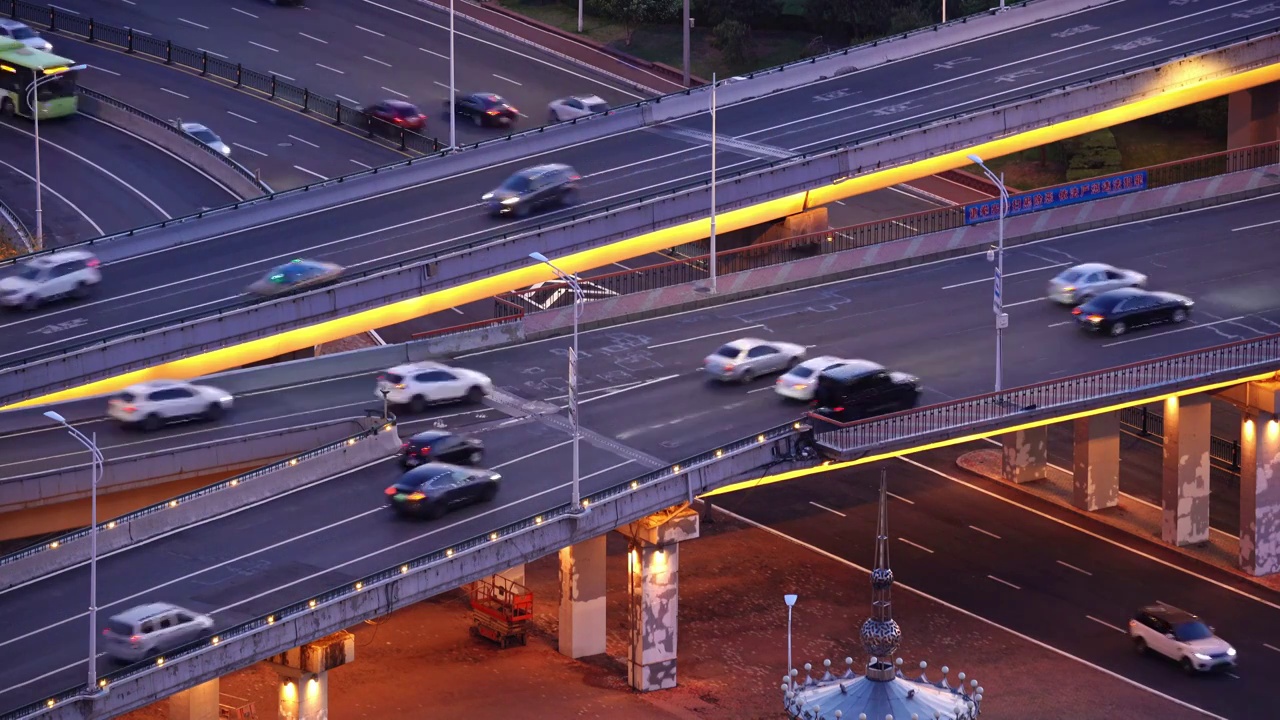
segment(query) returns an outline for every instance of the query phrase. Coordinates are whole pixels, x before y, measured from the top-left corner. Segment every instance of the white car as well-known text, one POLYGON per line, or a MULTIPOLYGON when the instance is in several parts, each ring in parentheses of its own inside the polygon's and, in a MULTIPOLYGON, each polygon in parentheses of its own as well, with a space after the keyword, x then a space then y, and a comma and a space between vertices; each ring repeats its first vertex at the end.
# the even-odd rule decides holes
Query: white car
POLYGON ((803 346, 791 343, 761 340, 757 338, 740 338, 724 345, 714 353, 706 357, 703 362, 704 370, 718 380, 748 383, 756 378, 770 373, 786 371, 804 359, 806 350, 803 346))
POLYGON ((101 281, 98 259, 90 253, 77 250, 68 250, 34 258, 19 264, 17 273, 0 280, 0 305, 14 307, 18 306, 31 310, 46 302, 61 297, 85 297, 90 288, 101 281))
POLYGON ((493 390, 493 385, 490 377, 478 372, 433 362, 422 362, 392 367, 379 376, 375 395, 380 399, 384 397, 389 404, 408 407, 411 413, 420 413, 430 404, 448 402, 478 403, 493 390))
POLYGON ((805 361, 793 367, 776 381, 775 390, 779 395, 788 398, 807 402, 813 399, 819 376, 823 371, 847 364, 848 360, 832 356, 818 356, 805 361))
POLYGON ((155 657, 212 634, 214 623, 211 617, 167 603, 150 603, 132 608, 111 617, 102 631, 105 652, 114 659, 124 662, 134 662, 155 657))
POLYGON ((29 26, 22 22, 10 19, 0 19, 0 38, 19 41, 29 48, 47 53, 52 52, 53 46, 29 26))
POLYGON ((1060 304, 1078 306, 1103 293, 1120 288, 1144 288, 1148 279, 1144 274, 1099 263, 1086 263, 1064 270, 1049 281, 1048 295, 1051 300, 1060 304))
POLYGON ((1228 643, 1215 635, 1213 630, 1195 615, 1168 605, 1158 604, 1141 608, 1129 622, 1129 634, 1138 653, 1145 654, 1149 649, 1178 662, 1186 672, 1192 673, 1231 669, 1237 666, 1237 651, 1228 643))
POLYGON ((154 431, 166 423, 198 419, 219 419, 224 412, 232 407, 233 399, 230 394, 218 388, 179 381, 157 380, 128 387, 119 395, 109 400, 108 414, 125 425, 154 431))
POLYGON ((181 126, 182 131, 203 144, 225 156, 231 155, 231 148, 215 133, 207 127, 198 123, 183 122, 181 126))
POLYGON ((611 108, 606 101, 596 95, 581 95, 562 98, 552 101, 548 107, 550 122, 557 122, 569 120, 607 111, 611 108))

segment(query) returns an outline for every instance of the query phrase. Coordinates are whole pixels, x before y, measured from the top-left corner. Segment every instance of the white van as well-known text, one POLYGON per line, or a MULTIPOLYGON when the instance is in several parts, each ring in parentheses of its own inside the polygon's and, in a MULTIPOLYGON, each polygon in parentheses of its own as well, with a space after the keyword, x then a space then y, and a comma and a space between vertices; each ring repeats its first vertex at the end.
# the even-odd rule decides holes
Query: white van
POLYGON ((168 603, 152 603, 132 608, 110 618, 102 632, 105 640, 105 653, 120 661, 133 662, 159 656, 166 652, 211 635, 214 624, 212 618, 168 603))

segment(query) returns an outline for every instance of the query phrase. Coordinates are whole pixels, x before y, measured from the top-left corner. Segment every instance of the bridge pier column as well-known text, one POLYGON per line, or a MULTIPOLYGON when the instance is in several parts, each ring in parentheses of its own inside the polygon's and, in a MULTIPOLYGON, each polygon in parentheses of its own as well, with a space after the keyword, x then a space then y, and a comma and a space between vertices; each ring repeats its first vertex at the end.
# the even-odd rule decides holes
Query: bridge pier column
POLYGON ((1048 425, 1004 434, 1001 439, 1003 452, 1002 476, 1005 481, 1019 484, 1047 478, 1048 450, 1048 425))
POLYGON ((1115 411, 1076 419, 1074 423, 1073 472, 1073 505, 1089 512, 1112 507, 1118 505, 1119 487, 1119 445, 1120 433, 1119 414, 1115 411))
POLYGON ((169 720, 218 720, 220 705, 220 680, 216 678, 179 692, 169 697, 169 720))
MULTIPOLYGON (((1280 571, 1280 423, 1275 412, 1255 411, 1244 416, 1241 429, 1240 530, 1239 552, 1241 569, 1255 576, 1269 575, 1280 571)), ((1274 399, 1270 407, 1275 408, 1274 399)))
POLYGON ((558 636, 560 653, 574 659, 605 653, 607 636, 606 613, 606 535, 602 535, 559 550, 559 576, 560 594, 558 636))
POLYGON ((1209 537, 1211 405, 1208 395, 1165 399, 1163 420, 1162 539, 1168 543, 1181 546, 1207 541, 1209 537))
POLYGON ((628 568, 630 642, 628 681, 633 688, 643 692, 672 688, 677 685, 677 654, 679 547, 681 542, 698 538, 700 531, 700 514, 686 506, 678 511, 651 516, 620 529, 631 541, 627 556, 628 568))
POLYGON ((1264 85, 1236 92, 1228 96, 1228 149, 1234 149, 1274 141, 1280 138, 1280 83, 1271 83, 1264 85))
POLYGON ((328 720, 328 699, 327 674, 330 670, 354 661, 355 650, 354 635, 344 630, 316 641, 271 657, 268 662, 280 677, 279 703, 278 720, 328 720))

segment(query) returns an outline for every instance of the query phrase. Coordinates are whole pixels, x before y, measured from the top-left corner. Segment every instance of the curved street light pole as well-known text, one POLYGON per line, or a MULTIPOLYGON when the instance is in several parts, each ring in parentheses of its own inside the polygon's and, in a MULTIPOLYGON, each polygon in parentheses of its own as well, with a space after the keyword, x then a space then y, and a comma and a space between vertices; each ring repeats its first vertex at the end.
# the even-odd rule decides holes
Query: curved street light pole
POLYGON ((585 512, 580 495, 580 455, 579 448, 580 432, 578 408, 578 385, 579 325, 582 305, 585 299, 581 286, 576 275, 569 274, 562 271, 540 252, 533 252, 529 257, 550 267, 559 279, 569 286, 574 295, 572 335, 572 345, 569 356, 568 398, 572 435, 572 490, 571 513, 578 514, 585 512))
POLYGON ((44 75, 35 79, 28 87, 26 93, 27 102, 32 114, 34 126, 35 150, 36 217, 36 224, 34 242, 36 251, 43 250, 43 226, 42 193, 39 123, 40 114, 38 104, 38 86, 67 72, 85 69, 85 64, 76 66, 44 70, 44 75))
POLYGON ((994 257, 996 264, 993 283, 993 310, 996 320, 995 391, 999 393, 1002 389, 1002 331, 1008 326, 1008 317, 1003 311, 1002 291, 1005 220, 1009 201, 1007 188, 1004 182, 1002 173, 998 176, 990 170, 978 155, 969 155, 968 159, 980 167, 988 179, 998 187, 1000 195, 997 246, 994 257))

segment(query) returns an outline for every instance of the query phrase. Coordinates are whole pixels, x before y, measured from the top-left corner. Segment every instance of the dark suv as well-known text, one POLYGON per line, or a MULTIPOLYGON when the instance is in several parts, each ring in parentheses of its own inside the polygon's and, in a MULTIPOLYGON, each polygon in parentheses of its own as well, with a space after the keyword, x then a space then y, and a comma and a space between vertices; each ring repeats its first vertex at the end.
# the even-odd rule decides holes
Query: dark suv
POLYGON ((401 458, 401 466, 407 469, 429 462, 440 462, 458 465, 479 465, 483 457, 483 443, 478 439, 437 430, 430 430, 415 434, 402 445, 401 458))
POLYGON ((863 360, 855 360, 843 365, 823 371, 819 377, 813 401, 815 414, 841 423, 854 421, 871 416, 908 409, 915 406, 921 392, 918 378, 904 373, 887 371, 882 365, 863 360))
MULTIPOLYGON (((519 116, 519 111, 508 103, 503 97, 494 93, 483 92, 457 96, 455 102, 455 112, 461 117, 469 118, 477 127, 492 126, 508 126, 514 123, 519 116)), ((449 110, 449 100, 444 100, 444 111, 447 117, 449 110)))
POLYGON ((577 201, 580 176, 572 167, 562 164, 548 164, 523 169, 512 175, 498 188, 484 195, 482 199, 487 205, 489 212, 495 216, 512 215, 517 217, 527 215, 533 210, 551 205, 569 205, 577 201))

